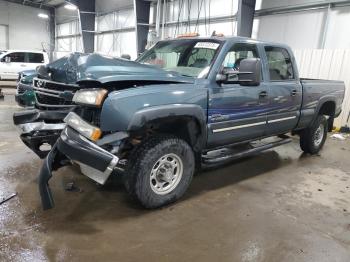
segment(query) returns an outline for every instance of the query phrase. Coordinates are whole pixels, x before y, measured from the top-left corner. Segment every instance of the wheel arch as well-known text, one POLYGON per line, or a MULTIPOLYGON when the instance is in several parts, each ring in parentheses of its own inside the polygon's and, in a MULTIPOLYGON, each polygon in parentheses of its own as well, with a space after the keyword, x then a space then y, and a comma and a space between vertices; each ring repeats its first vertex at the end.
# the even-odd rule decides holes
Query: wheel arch
POLYGON ((319 104, 319 107, 316 114, 314 119, 316 119, 317 115, 325 115, 329 116, 328 120, 328 130, 329 132, 332 131, 335 114, 336 106, 336 102, 332 99, 328 99, 319 104))
POLYGON ((128 131, 130 132, 143 133, 151 130, 156 132, 177 135, 176 136, 185 140, 192 147, 195 152, 199 152, 205 147, 207 135, 206 122, 206 116, 203 108, 197 105, 177 104, 165 105, 143 109, 135 113, 128 126, 128 131))

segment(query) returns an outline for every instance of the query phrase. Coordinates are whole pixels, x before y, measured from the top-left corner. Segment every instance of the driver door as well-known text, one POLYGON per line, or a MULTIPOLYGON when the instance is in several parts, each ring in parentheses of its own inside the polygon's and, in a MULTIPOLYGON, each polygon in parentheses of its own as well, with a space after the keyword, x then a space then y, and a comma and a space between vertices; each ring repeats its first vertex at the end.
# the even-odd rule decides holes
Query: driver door
MULTIPOLYGON (((267 87, 263 82, 258 86, 242 86, 232 78, 232 82, 223 84, 215 83, 209 90, 208 130, 208 146, 213 147, 242 141, 262 137, 265 132, 267 117, 267 109, 269 102, 267 98, 267 87)), ((260 58, 257 45, 248 43, 235 43, 228 52, 223 63, 222 68, 231 68, 235 70, 239 70, 240 61, 246 58, 260 58)))

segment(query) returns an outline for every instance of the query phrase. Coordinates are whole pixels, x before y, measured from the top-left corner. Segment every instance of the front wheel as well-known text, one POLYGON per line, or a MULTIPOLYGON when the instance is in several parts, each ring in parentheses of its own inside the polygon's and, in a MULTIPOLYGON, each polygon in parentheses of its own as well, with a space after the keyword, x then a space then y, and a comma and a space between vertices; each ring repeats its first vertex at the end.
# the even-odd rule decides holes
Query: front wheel
POLYGON ((302 131, 300 135, 300 146, 303 151, 307 153, 314 154, 318 153, 323 146, 327 137, 328 125, 328 123, 326 117, 322 115, 319 115, 314 122, 310 127, 302 131))
POLYGON ((128 165, 125 176, 125 185, 128 192, 139 202, 146 208, 157 208, 178 200, 186 191, 192 179, 195 167, 195 161, 193 152, 190 146, 183 140, 173 136, 158 136, 150 138, 139 146, 131 156, 128 165))

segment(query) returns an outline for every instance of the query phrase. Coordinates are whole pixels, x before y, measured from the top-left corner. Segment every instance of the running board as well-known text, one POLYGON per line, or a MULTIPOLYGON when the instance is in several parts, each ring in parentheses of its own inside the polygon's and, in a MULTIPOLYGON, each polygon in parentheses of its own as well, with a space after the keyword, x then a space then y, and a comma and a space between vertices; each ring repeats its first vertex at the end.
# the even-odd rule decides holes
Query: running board
POLYGON ((258 146, 252 147, 248 149, 245 149, 241 151, 234 153, 229 154, 221 155, 217 157, 209 156, 208 154, 202 155, 202 160, 203 164, 207 164, 209 165, 213 164, 217 164, 228 161, 234 160, 245 157, 253 155, 259 152, 279 146, 285 144, 289 143, 293 140, 292 139, 288 137, 276 141, 258 146))

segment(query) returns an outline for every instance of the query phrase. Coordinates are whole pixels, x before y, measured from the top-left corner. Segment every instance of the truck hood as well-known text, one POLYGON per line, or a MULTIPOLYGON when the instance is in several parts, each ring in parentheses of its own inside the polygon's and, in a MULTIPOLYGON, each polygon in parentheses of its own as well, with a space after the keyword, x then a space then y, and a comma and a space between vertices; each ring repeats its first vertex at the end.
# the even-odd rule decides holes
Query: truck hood
POLYGON ((45 79, 57 82, 61 82, 67 84, 74 84, 87 81, 95 81, 103 83, 118 81, 143 81, 176 82, 189 83, 194 82, 194 79, 190 77, 185 77, 175 72, 169 72, 157 67, 123 59, 109 57, 97 54, 72 53, 49 64, 41 66, 37 69, 39 77, 45 79))

